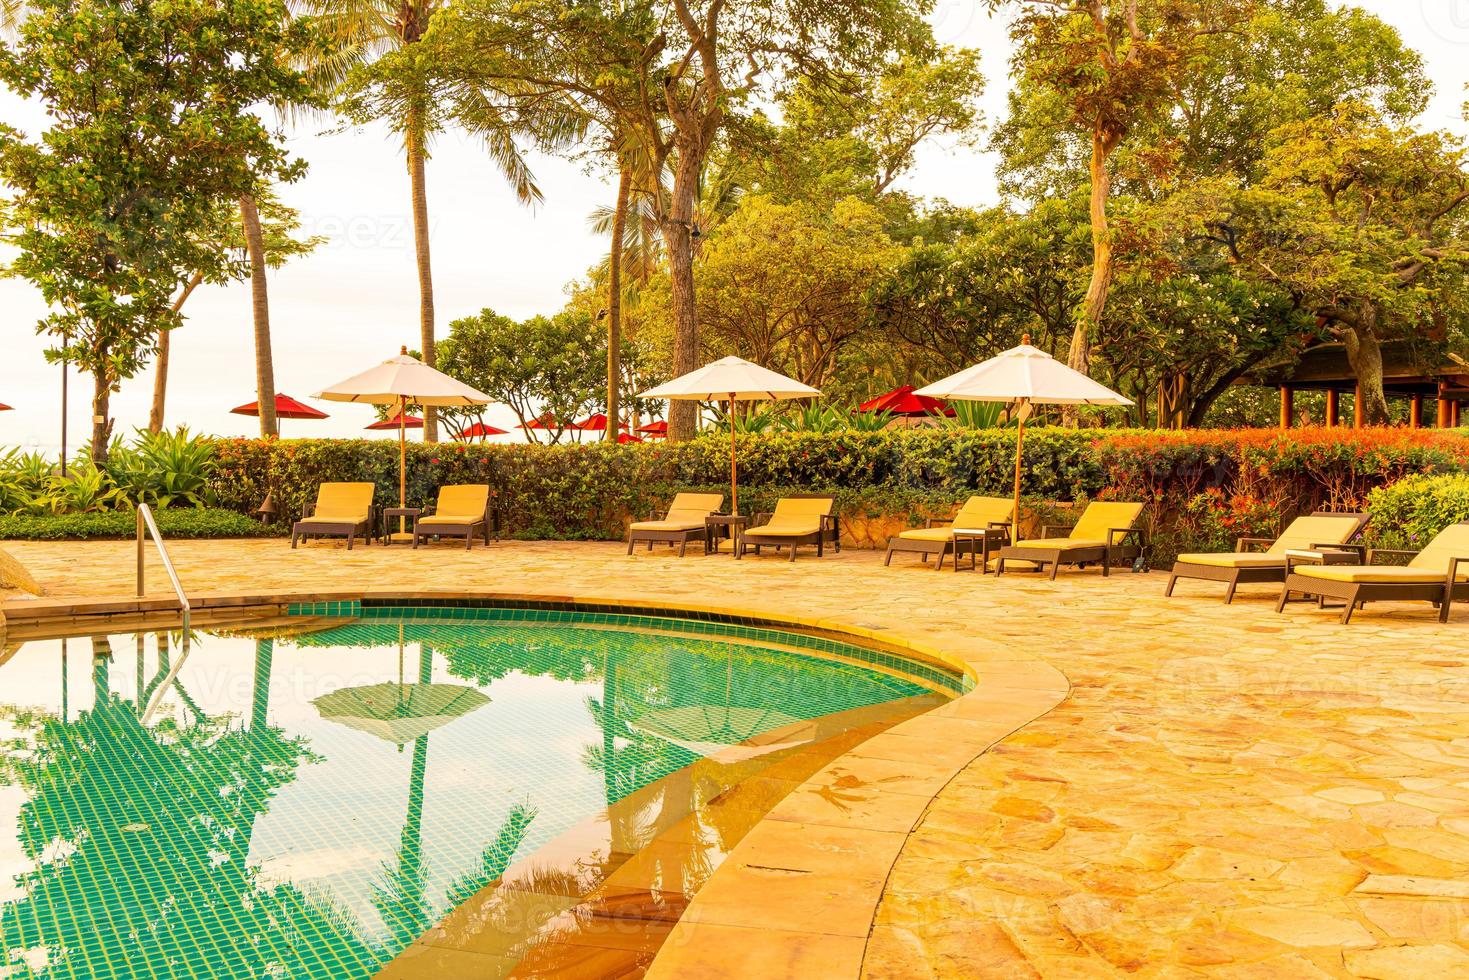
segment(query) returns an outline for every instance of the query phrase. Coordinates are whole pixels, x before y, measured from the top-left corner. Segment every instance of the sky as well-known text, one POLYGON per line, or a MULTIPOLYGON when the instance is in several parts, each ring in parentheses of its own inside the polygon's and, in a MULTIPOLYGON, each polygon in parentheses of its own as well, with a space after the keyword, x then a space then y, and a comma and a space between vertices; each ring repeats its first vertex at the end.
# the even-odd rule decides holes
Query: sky
MULTIPOLYGON (((311 165, 306 178, 282 189, 283 200, 302 211, 303 231, 330 239, 319 251, 270 273, 270 304, 277 390, 306 401, 315 392, 397 353, 401 346, 418 347, 418 301, 407 173, 399 143, 378 127, 337 131, 332 123, 315 122, 289 130, 289 149, 311 165)), ((610 176, 555 157, 534 157, 533 168, 546 200, 534 209, 521 206, 473 140, 449 134, 435 145, 426 171, 439 337, 447 334, 449 322, 488 307, 517 318, 560 309, 567 286, 597 261, 606 243, 589 232, 587 216, 616 197, 610 176)), ((199 288, 185 307, 187 322, 173 334, 166 420, 168 424, 221 435, 256 435, 256 419, 228 414, 231 407, 254 400, 253 345, 248 284, 199 288)), ((24 281, 0 279, 0 401, 16 409, 0 414, 0 445, 56 452, 60 439, 60 368, 46 363, 34 325, 47 311, 35 289, 24 281)), ((1358 0, 1358 4, 1394 26, 1425 58, 1437 92, 1422 124, 1469 135, 1460 110, 1469 76, 1469 0, 1358 0)), ((994 155, 939 139, 921 147, 903 189, 962 205, 983 206, 997 201, 994 155)), ((1004 21, 988 14, 978 0, 936 0, 932 21, 940 42, 979 49, 989 84, 982 102, 987 120, 1004 117, 1009 51, 1004 21)), ((331 419, 281 423, 286 436, 359 436, 374 416, 368 406, 318 403, 331 419)), ((117 434, 146 424, 153 380, 151 365, 112 397, 117 434)), ((71 448, 90 436, 90 377, 73 375, 68 416, 71 448)), ((34 132, 45 118, 38 107, 0 89, 0 121, 34 132)), ((498 405, 487 414, 491 422, 510 429, 516 417, 498 405)))

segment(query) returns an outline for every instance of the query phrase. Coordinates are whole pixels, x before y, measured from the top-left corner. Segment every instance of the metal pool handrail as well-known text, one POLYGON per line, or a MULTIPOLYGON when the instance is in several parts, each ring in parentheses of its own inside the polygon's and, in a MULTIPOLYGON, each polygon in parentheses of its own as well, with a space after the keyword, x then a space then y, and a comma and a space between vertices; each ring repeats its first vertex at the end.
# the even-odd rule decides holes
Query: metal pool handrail
POLYGON ((182 629, 186 644, 190 630, 191 604, 180 582, 163 539, 150 508, 147 504, 139 502, 136 509, 136 595, 141 599, 145 594, 144 576, 145 568, 145 531, 151 532, 163 565, 179 601, 182 613, 182 629))

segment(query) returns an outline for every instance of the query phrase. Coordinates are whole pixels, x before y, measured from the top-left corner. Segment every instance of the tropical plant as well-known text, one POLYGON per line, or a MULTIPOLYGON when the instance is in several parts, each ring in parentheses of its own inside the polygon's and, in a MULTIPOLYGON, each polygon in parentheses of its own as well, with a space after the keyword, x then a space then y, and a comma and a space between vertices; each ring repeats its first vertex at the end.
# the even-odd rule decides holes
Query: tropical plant
POLYGON ((984 429, 1001 428, 1012 424, 1007 412, 1007 407, 1004 403, 957 400, 949 404, 955 415, 949 416, 935 416, 947 427, 965 429, 984 429))
POLYGON ((83 514, 111 510, 125 502, 125 494, 115 483, 111 475, 89 459, 75 461, 64 475, 57 473, 51 477, 41 498, 46 510, 54 514, 83 514))

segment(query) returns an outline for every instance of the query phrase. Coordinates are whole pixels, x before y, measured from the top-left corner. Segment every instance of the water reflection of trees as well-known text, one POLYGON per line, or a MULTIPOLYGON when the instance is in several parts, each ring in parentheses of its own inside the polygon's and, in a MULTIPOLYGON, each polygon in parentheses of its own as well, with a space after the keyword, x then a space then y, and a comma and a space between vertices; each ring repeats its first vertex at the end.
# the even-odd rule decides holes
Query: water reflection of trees
POLYGON ((0 907, 0 946, 32 952, 13 976, 182 977, 367 976, 383 961, 382 951, 361 939, 348 915, 289 884, 267 884, 246 861, 254 825, 276 791, 294 779, 297 766, 311 758, 305 743, 267 725, 233 726, 224 718, 183 726, 166 718, 150 729, 140 720, 143 705, 110 692, 111 651, 99 642, 93 656, 94 706, 71 720, 50 717, 40 722, 29 757, 11 763, 10 774, 29 795, 20 813, 19 841, 34 867, 17 879, 25 895, 0 907))

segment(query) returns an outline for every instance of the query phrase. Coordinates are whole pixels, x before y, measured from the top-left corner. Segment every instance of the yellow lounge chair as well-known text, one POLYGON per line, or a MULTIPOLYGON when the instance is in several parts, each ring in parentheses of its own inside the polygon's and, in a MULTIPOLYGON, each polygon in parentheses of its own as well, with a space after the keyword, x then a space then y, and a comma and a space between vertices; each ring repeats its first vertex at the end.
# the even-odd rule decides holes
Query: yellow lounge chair
POLYGON ((1439 622, 1447 622, 1453 600, 1469 598, 1469 522, 1447 526, 1420 552, 1379 549, 1368 550, 1365 562, 1359 565, 1290 565, 1277 606, 1277 612, 1283 611, 1292 594, 1344 601, 1340 622, 1349 623, 1353 612, 1369 601, 1430 601, 1439 607, 1439 622), (1406 566, 1378 565, 1374 559, 1380 555, 1413 556, 1406 566))
POLYGON ((1144 506, 1140 503, 1114 502, 1095 502, 1088 505, 1075 525, 1069 528, 1053 525, 1042 526, 1042 538, 1018 541, 999 550, 997 573, 1005 572, 1007 560, 1027 562, 1042 570, 1049 564, 1051 580, 1055 579, 1060 566, 1099 563, 1105 577, 1114 562, 1133 561, 1141 556, 1144 546, 1141 529, 1136 526, 1144 506), (1066 536, 1051 536, 1055 531, 1066 531, 1066 536))
POLYGON ((464 537, 467 550, 471 550, 476 530, 482 534, 486 546, 490 544, 492 530, 498 536, 498 523, 491 509, 493 495, 487 485, 447 485, 440 488, 437 501, 429 514, 417 518, 414 525, 412 546, 416 549, 421 539, 455 537, 464 537))
POLYGON ((307 506, 305 517, 293 524, 290 547, 295 548, 298 540, 313 537, 346 537, 348 550, 352 549, 356 537, 360 534, 370 546, 375 486, 372 482, 324 483, 319 486, 317 501, 307 506))
POLYGON ((706 519, 722 509, 725 498, 723 493, 704 493, 682 492, 674 497, 662 519, 652 519, 632 523, 629 528, 627 554, 631 555, 635 542, 646 542, 650 552, 654 543, 661 542, 679 546, 678 556, 683 558, 688 541, 698 539, 704 541, 706 552, 710 546, 710 540, 706 531, 706 519))
POLYGON ((790 547, 790 561, 795 561, 797 547, 802 544, 815 544, 818 557, 824 556, 825 543, 832 543, 836 551, 840 552, 840 528, 837 516, 832 513, 835 502, 832 496, 819 494, 801 494, 780 499, 773 514, 757 514, 752 522, 754 526, 742 532, 736 555, 742 557, 747 548, 753 546, 758 556, 761 546, 790 547))
POLYGON ((1244 537, 1237 539, 1235 552, 1183 554, 1177 557, 1164 596, 1171 596, 1177 579, 1184 578, 1227 583, 1225 603, 1231 603, 1238 584, 1284 582, 1288 560, 1286 552, 1296 550, 1355 550, 1361 558, 1366 550, 1350 544, 1362 531, 1370 519, 1369 514, 1318 512, 1308 516, 1296 518, 1276 539, 1244 537), (1265 545, 1265 551, 1249 550, 1265 545))
POLYGON ((941 570, 947 557, 952 553, 954 571, 959 571, 959 553, 967 547, 971 558, 970 567, 974 569, 976 552, 983 552, 982 569, 987 572, 991 550, 1010 543, 1009 530, 1013 508, 1013 499, 972 495, 951 519, 944 521, 929 520, 924 528, 906 530, 888 540, 884 564, 889 566, 893 553, 919 553, 925 563, 930 555, 939 555, 935 570, 941 570), (956 541, 955 531, 970 532, 959 536, 956 541))

